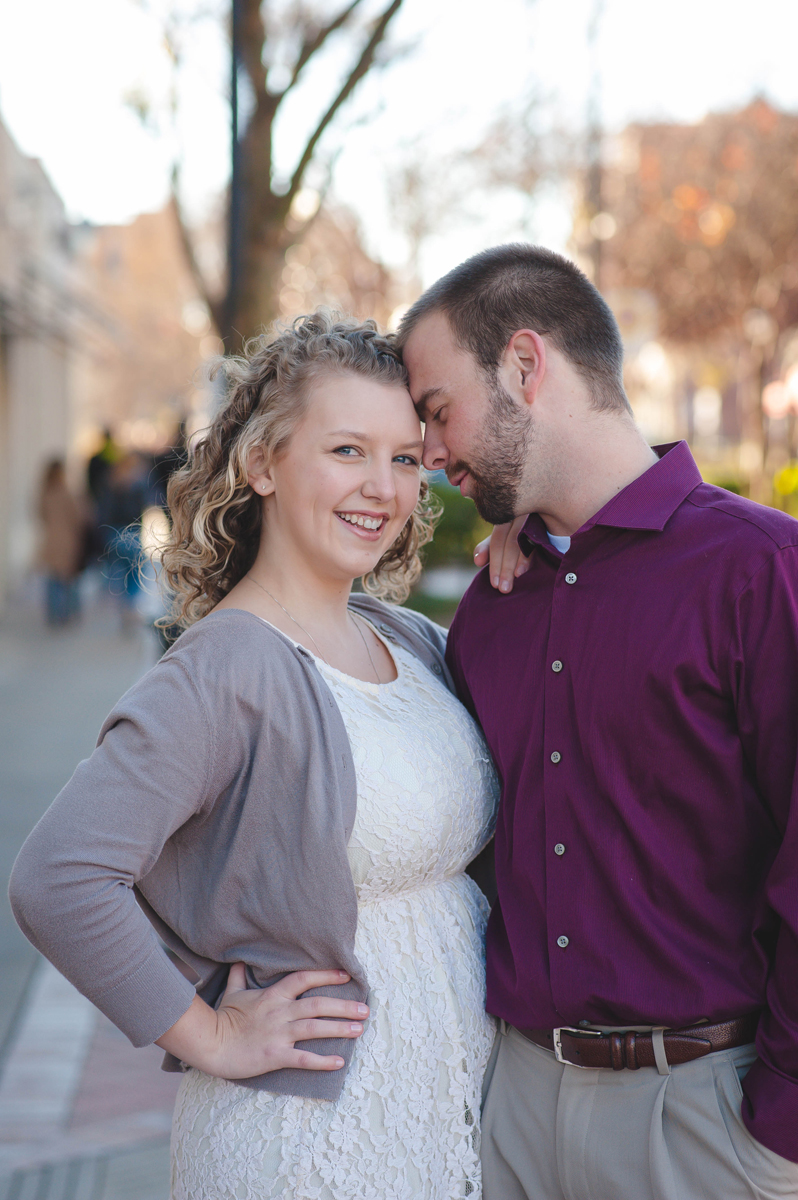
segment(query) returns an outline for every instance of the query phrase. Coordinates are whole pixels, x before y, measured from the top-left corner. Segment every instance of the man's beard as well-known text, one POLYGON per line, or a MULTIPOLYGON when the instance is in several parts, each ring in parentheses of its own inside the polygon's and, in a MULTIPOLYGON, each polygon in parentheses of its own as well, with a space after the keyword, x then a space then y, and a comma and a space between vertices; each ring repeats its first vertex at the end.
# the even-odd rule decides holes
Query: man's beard
POLYGON ((494 379, 490 391, 490 410, 481 453, 469 463, 462 460, 448 467, 447 474, 451 476, 466 469, 471 477, 470 495, 481 517, 491 524, 502 524, 513 520, 521 512, 519 497, 524 470, 529 454, 533 433, 532 413, 519 407, 498 381, 494 379))

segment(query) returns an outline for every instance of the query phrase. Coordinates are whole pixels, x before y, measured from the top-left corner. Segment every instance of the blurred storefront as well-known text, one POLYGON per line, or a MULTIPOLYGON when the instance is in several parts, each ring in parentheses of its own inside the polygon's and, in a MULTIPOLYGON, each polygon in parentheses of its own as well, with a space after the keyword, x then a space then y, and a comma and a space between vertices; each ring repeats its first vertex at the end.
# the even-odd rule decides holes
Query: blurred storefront
POLYGON ((30 564, 36 541, 35 499, 44 463, 50 458, 67 456, 73 430, 70 390, 71 327, 75 312, 70 276, 71 269, 70 230, 61 201, 38 161, 23 155, 0 122, 0 605, 11 582, 30 564))

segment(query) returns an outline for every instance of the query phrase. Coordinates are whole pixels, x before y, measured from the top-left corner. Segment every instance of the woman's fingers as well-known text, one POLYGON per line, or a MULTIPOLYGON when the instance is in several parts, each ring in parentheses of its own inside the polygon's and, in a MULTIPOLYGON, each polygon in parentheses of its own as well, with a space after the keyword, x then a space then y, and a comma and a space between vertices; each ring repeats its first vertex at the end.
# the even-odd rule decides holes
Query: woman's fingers
MULTIPOLYGON (((526 522, 527 516, 523 515, 507 523, 495 526, 489 541, 489 575, 492 586, 504 593, 512 591, 513 581, 527 570, 529 561, 522 553, 518 541, 518 535, 526 522)), ((483 541, 478 549, 486 546, 483 541)))
POLYGON ((487 537, 477 544, 474 554, 474 561, 476 566, 480 568, 485 566, 489 560, 489 554, 491 541, 491 537, 487 537))
POLYGON ((294 1020, 289 1027, 289 1035, 293 1042, 332 1037, 345 1038, 354 1038, 359 1036, 363 1033, 364 1025, 360 1022, 339 1021, 315 1019, 294 1020))
POLYGON ((286 976, 272 987, 277 995, 292 999, 296 999, 311 989, 328 986, 339 986, 349 981, 351 977, 347 972, 340 970, 306 970, 292 973, 286 976))
POLYGON ((367 1005, 354 1001, 347 1001, 332 997, 319 996, 296 1000, 294 1011, 294 1019, 302 1019, 328 1017, 355 1020, 363 1020, 369 1016, 369 1009, 367 1005))
POLYGON ((224 999, 232 995, 237 992, 247 990, 246 971, 245 964, 240 961, 231 965, 229 971, 227 983, 224 994, 224 999))
POLYGON ((344 1065, 344 1060, 337 1056, 326 1056, 318 1055, 308 1051, 298 1051, 294 1050, 287 1055, 284 1066, 316 1071, 341 1069, 344 1065))
POLYGON ((369 1009, 362 1003, 333 996, 306 996, 309 990, 343 984, 352 977, 342 970, 311 970, 292 973, 274 985, 263 989, 246 987, 246 973, 242 963, 231 965, 225 996, 215 1015, 216 1030, 210 1055, 210 1073, 230 1078, 244 1078, 289 1066, 315 1070, 337 1070, 344 1064, 339 1056, 296 1052, 295 1043, 324 1038, 357 1038, 362 1034, 369 1009))

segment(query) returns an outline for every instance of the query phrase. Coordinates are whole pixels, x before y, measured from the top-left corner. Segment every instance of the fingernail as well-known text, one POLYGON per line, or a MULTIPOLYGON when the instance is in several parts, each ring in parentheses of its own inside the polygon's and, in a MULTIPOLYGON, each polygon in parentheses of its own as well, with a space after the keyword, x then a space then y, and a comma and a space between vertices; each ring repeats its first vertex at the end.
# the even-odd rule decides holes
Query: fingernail
POLYGON ((354 1033, 361 1033, 363 1029, 362 1025, 358 1023, 351 1023, 350 1026, 350 1031, 354 1033))
POLYGON ((357 1009, 358 1013, 364 1016, 368 1015, 369 1010, 368 1007, 362 1004, 359 1004, 357 1009))
POLYGON ((340 977, 344 979, 348 979, 349 977, 348 973, 342 970, 338 972, 339 976, 340 977))
POLYGON ((510 589, 510 583, 507 581, 503 581, 501 584, 500 591, 507 593, 510 589))
POLYGON ((498 576, 494 576, 492 580, 492 584, 495 588, 498 587, 499 583, 499 578, 498 576))
POLYGON ((339 1068, 344 1066, 344 1060, 340 1058, 336 1058, 335 1061, 335 1065, 338 1069, 339 1068))

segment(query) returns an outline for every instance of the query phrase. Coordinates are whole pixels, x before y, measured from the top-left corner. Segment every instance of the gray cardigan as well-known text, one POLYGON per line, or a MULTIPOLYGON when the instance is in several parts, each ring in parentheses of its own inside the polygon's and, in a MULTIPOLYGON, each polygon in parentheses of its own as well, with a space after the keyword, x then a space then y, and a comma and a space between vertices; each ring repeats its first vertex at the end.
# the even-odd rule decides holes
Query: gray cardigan
MULTIPOLYGON (((158 937, 198 976, 197 991, 212 1006, 219 1000, 231 962, 246 962, 250 986, 264 987, 295 970, 341 968, 352 974, 349 984, 321 992, 364 1001, 369 985, 353 952, 358 907, 346 850, 356 812, 356 782, 350 746, 340 711, 310 656, 255 616, 242 610, 223 610, 206 617, 182 635, 161 661, 124 695, 104 723, 93 755, 82 763, 25 842, 11 875, 10 900, 17 920, 28 939, 139 1047, 154 1042, 188 1010, 196 990, 165 954, 158 937)), ((405 646, 454 690, 444 659, 446 633, 420 614, 356 594, 351 606, 372 619, 385 637, 405 646)), ((277 1093, 335 1100, 341 1092, 354 1041, 330 1038, 302 1043, 303 1048, 343 1056, 347 1067, 335 1072, 281 1070, 238 1082, 277 1093)))

